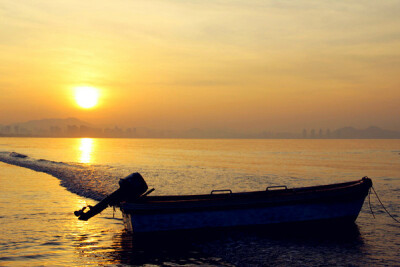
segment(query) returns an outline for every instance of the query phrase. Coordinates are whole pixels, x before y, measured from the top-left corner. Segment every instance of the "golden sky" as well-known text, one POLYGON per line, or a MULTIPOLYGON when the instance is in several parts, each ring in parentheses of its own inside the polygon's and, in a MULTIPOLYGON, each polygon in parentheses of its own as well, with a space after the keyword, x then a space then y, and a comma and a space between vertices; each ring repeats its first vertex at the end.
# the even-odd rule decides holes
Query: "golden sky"
POLYGON ((222 128, 241 130, 261 130, 298 131, 304 128, 336 128, 344 126, 366 127, 373 125, 400 131, 400 1, 349 1, 217 1, 200 0, 184 1, 154 0, 76 1, 41 0, 29 1, 0 1, 0 125, 37 119, 76 117, 92 123, 155 128, 161 129, 222 128), (73 93, 76 86, 90 86, 100 89, 100 98, 97 107, 92 109, 79 109, 75 103, 73 93))

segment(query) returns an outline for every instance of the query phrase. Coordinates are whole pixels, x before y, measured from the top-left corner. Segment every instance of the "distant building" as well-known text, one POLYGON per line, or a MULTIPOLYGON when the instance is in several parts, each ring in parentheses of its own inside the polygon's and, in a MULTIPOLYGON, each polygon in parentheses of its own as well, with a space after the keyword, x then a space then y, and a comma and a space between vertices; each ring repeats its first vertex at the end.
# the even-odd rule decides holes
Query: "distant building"
POLYGON ((310 138, 315 138, 316 136, 315 129, 312 129, 310 134, 310 138))
POLYGON ((79 127, 75 125, 69 125, 67 126, 66 135, 69 136, 74 137, 79 136, 80 130, 79 132, 79 127))
POLYGON ((305 129, 303 129, 302 136, 305 140, 307 137, 307 130, 305 129))
POLYGON ((331 138, 331 132, 329 128, 326 130, 326 138, 331 138))
POLYGON ((56 126, 51 126, 50 129, 50 134, 53 136, 60 136, 62 133, 62 129, 60 127, 56 126))

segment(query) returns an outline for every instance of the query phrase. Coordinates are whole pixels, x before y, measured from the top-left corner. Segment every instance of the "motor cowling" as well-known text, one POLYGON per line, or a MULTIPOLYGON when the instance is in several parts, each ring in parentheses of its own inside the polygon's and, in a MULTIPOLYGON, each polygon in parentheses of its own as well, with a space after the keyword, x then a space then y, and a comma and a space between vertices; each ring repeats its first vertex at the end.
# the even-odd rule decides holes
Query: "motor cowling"
POLYGON ((139 197, 143 194, 148 190, 148 188, 147 184, 143 178, 140 174, 136 172, 137 173, 133 173, 126 177, 122 179, 121 178, 119 182, 121 193, 121 201, 133 201, 139 197))
POLYGON ((126 201, 131 202, 136 200, 146 192, 148 188, 147 184, 143 178, 139 173, 132 173, 119 181, 120 188, 105 198, 96 205, 92 207, 93 206, 84 207, 80 210, 74 212, 75 216, 79 217, 80 220, 87 220, 101 212, 109 206, 118 206, 122 202, 126 201), (85 211, 86 207, 90 209, 86 213, 85 211))

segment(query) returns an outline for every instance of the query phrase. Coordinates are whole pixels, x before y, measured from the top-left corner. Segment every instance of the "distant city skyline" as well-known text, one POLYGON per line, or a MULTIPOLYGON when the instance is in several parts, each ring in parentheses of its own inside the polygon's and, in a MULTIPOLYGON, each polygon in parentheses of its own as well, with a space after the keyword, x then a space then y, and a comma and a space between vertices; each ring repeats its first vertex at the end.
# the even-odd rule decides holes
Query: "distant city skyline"
POLYGON ((371 126, 365 129, 358 129, 348 126, 337 129, 325 128, 327 129, 319 128, 303 129, 302 131, 282 132, 271 130, 266 130, 258 132, 247 131, 238 132, 233 130, 221 129, 204 129, 196 128, 181 130, 152 129, 143 127, 123 127, 119 126, 105 127, 99 126, 73 118, 67 119, 45 119, 7 125, 0 125, 0 136, 43 137, 89 137, 112 138, 254 138, 311 139, 327 139, 350 138, 400 138, 400 132, 383 129, 375 126, 371 126))

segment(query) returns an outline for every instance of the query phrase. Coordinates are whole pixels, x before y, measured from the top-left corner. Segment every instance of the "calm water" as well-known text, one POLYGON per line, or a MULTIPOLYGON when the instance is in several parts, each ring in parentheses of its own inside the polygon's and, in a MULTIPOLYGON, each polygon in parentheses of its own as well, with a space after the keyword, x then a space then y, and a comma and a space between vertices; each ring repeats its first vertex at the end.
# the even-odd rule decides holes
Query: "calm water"
POLYGON ((366 202, 354 229, 347 229, 345 233, 331 233, 330 229, 315 234, 305 233, 271 233, 247 229, 201 233, 194 232, 184 236, 149 236, 143 240, 125 233, 118 210, 113 219, 113 210, 109 209, 87 222, 78 221, 71 212, 87 204, 92 204, 117 188, 118 179, 136 171, 140 172, 151 187, 156 188, 155 195, 208 193, 213 189, 230 189, 237 191, 259 190, 271 185, 286 185, 290 187, 331 183, 359 179, 364 176, 372 178, 376 189, 389 211, 400 216, 400 140, 199 140, 149 139, 59 139, 37 138, 0 138, 0 160, 23 166, 28 169, 0 162, 0 265, 62 265, 176 265, 254 266, 263 265, 285 266, 324 265, 353 265, 357 266, 376 265, 400 266, 400 226, 384 214, 373 196, 372 205, 377 218, 373 219, 366 202), (7 156, 10 150, 29 155, 23 163, 15 161, 7 156), (48 173, 36 172, 31 169, 48 173))

